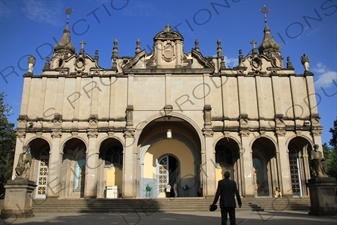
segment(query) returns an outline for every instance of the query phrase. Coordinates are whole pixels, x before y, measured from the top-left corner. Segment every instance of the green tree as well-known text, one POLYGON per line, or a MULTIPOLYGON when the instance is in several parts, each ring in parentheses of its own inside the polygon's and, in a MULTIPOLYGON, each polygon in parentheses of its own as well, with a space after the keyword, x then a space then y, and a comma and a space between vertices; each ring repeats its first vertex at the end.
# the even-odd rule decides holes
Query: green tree
POLYGON ((332 134, 332 137, 329 143, 332 146, 330 147, 326 144, 323 145, 324 157, 326 160, 327 166, 327 170, 328 168, 327 174, 332 177, 336 177, 337 179, 337 119, 336 119, 333 124, 333 128, 330 128, 329 132, 332 134))
POLYGON ((14 154, 16 136, 15 135, 14 124, 9 122, 7 117, 10 115, 11 109, 9 105, 4 102, 5 94, 0 92, 0 196, 2 196, 4 192, 3 185, 7 180, 11 178, 14 154))

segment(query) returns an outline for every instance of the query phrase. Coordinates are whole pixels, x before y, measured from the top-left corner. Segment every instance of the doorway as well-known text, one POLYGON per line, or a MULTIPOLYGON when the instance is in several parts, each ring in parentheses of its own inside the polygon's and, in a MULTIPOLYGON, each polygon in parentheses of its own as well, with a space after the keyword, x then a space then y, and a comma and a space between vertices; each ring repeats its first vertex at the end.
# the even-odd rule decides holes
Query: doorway
POLYGON ((176 184, 176 191, 178 191, 177 188, 178 183, 179 179, 179 166, 178 161, 176 157, 171 155, 166 155, 159 158, 157 168, 158 168, 159 180, 158 178, 159 185, 158 183, 160 195, 165 195, 166 187, 168 183, 171 187, 170 197, 174 197, 175 195, 174 185, 176 184))

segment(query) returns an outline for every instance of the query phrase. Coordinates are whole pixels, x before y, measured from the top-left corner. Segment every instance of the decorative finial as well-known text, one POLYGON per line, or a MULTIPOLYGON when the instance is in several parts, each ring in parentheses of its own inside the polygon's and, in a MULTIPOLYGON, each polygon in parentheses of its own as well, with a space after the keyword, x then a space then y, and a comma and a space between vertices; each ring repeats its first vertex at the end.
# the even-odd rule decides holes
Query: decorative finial
POLYGON ((264 21, 267 25, 267 16, 266 16, 269 11, 270 11, 265 5, 260 9, 261 11, 264 15, 264 21))
POLYGON ((118 41, 116 38, 113 43, 114 44, 113 51, 112 60, 113 58, 112 69, 114 69, 116 72, 117 70, 117 65, 118 49, 118 41))
POLYGON ((134 53, 138 54, 139 53, 141 48, 140 47, 140 42, 141 44, 139 37, 136 42, 136 52, 134 53))
POLYGON ((240 66, 242 62, 243 58, 242 50, 240 48, 239 53, 239 58, 238 56, 239 66, 240 66))
POLYGON ((225 69, 224 57, 223 54, 221 45, 221 41, 219 38, 217 41, 217 55, 220 60, 220 69, 225 69))
POLYGON ((74 11, 69 7, 65 10, 65 13, 67 16, 66 24, 68 25, 69 23, 69 18, 70 14, 74 11))
POLYGON ((287 60, 287 69, 294 69, 292 65, 292 63, 290 58, 288 55, 287 60))
POLYGON ((98 61, 99 57, 98 55, 99 51, 97 50, 95 50, 94 60, 97 61, 98 61))
POLYGON ((50 69, 50 58, 48 57, 46 57, 46 59, 43 70, 50 69))
POLYGON ((165 27, 165 31, 168 31, 166 32, 170 31, 171 27, 170 23, 169 25, 168 23, 165 27))
POLYGON ((199 42, 197 38, 195 41, 195 49, 194 47, 195 50, 199 51, 199 42))

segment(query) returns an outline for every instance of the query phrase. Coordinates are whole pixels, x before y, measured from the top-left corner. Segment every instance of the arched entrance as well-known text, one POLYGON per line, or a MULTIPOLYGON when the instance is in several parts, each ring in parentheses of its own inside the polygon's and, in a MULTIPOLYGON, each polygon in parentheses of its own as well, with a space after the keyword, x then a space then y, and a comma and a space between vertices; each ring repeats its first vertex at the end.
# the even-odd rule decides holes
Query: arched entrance
POLYGON ((47 141, 41 138, 39 138, 32 140, 28 145, 28 152, 30 152, 32 156, 32 162, 30 174, 30 180, 34 180, 36 183, 35 194, 35 198, 45 198, 47 197, 48 185, 49 165, 49 161, 50 147, 47 141))
POLYGON ((86 173, 86 147, 83 141, 76 138, 72 138, 65 143, 63 151, 63 157, 60 174, 62 174, 61 179, 61 196, 65 198, 83 198, 84 196, 85 181, 86 173))
POLYGON ((174 185, 175 183, 178 197, 197 197, 201 186, 200 175, 201 153, 201 145, 197 133, 191 125, 182 119, 176 118, 170 118, 170 121, 160 118, 148 124, 143 130, 139 140, 139 164, 140 168, 139 181, 140 179, 138 193, 139 197, 149 197, 149 193, 152 198, 166 198, 164 185, 170 184, 171 188, 171 195, 174 196, 174 185), (146 192, 146 187, 151 187, 151 193, 146 192), (168 130, 172 131, 172 136, 167 135, 168 130))
POLYGON ((289 154, 289 159, 291 179, 292 190, 293 196, 301 196, 309 194, 307 189, 306 184, 310 178, 310 167, 309 162, 310 154, 312 150, 312 146, 309 141, 302 137, 295 137, 290 141, 288 146, 289 154))
POLYGON ((216 173, 216 183, 223 178, 224 173, 228 170, 231 174, 231 179, 232 179, 237 182, 240 193, 243 193, 243 185, 240 166, 240 157, 239 146, 237 142, 233 139, 231 138, 222 138, 222 139, 218 141, 215 147, 215 151, 216 173))
POLYGON ((108 138, 101 143, 100 149, 98 173, 98 180, 97 197, 100 198, 106 197, 106 188, 117 187, 117 192, 115 197, 122 197, 123 177, 123 147, 120 141, 114 138, 108 138))
POLYGON ((253 151, 253 179, 255 191, 255 196, 272 196, 273 191, 276 187, 280 187, 279 179, 278 174, 276 155, 276 149, 274 143, 270 139, 262 137, 255 140, 252 147, 253 151))

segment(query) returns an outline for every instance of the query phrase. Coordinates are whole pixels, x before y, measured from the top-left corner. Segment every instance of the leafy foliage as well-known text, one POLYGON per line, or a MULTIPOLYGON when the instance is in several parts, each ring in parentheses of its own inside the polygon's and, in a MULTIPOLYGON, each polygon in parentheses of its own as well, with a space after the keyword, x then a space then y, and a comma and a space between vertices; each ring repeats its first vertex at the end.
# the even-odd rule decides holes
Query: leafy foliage
POLYGON ((324 156, 327 163, 327 167, 328 169, 327 174, 332 177, 336 177, 337 179, 337 119, 336 119, 333 124, 333 128, 330 128, 329 132, 332 134, 332 137, 329 143, 332 146, 330 147, 326 144, 323 145, 324 156))
POLYGON ((15 144, 15 139, 16 139, 15 135, 14 124, 9 122, 7 118, 10 114, 11 110, 11 107, 7 105, 4 101, 5 95, 4 93, 0 93, 0 184, 0 196, 4 193, 3 185, 7 180, 11 178, 14 154, 15 144))

